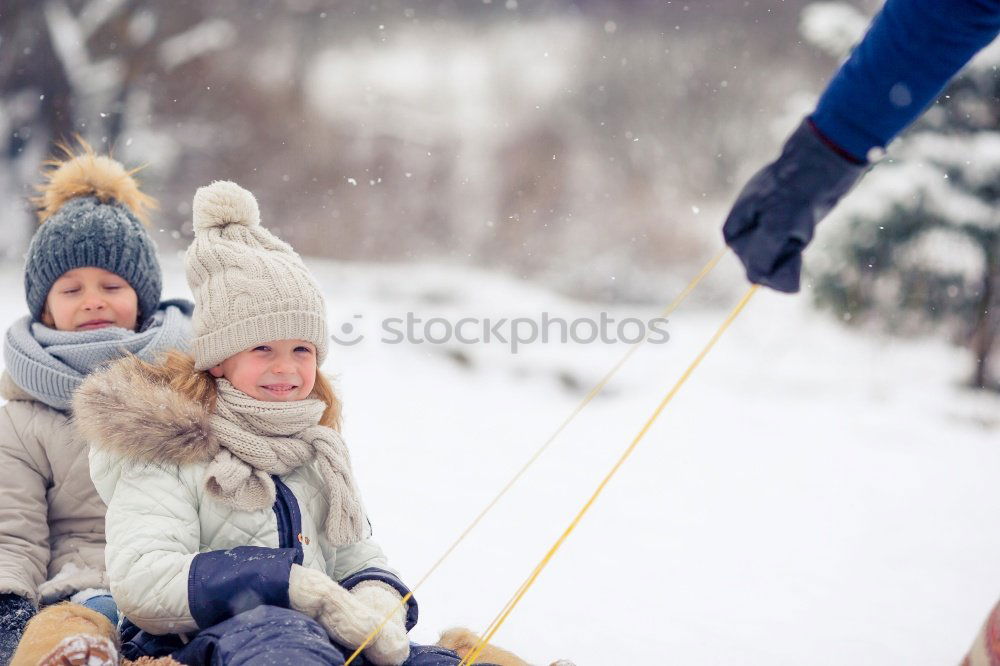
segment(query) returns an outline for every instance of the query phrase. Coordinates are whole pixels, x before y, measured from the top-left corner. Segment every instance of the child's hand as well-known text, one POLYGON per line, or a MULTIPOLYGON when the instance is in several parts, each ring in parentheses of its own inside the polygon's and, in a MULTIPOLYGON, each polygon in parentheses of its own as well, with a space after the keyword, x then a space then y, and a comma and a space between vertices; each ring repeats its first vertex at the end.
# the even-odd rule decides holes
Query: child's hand
POLYGON ((404 629, 391 622, 385 625, 380 633, 363 651, 366 661, 379 666, 399 666, 404 663, 409 656, 410 646, 408 637, 404 629))
POLYGON ((386 623, 381 632, 363 652, 367 660, 378 666, 399 666, 409 657, 409 642, 405 625, 406 610, 405 605, 400 603, 402 597, 395 589, 384 583, 370 580, 359 583, 351 589, 351 593, 366 606, 375 610, 380 624, 391 612, 391 617, 386 623))
POLYGON ((320 571, 293 564, 289 579, 289 598, 291 607, 317 620, 334 640, 345 646, 357 649, 391 611, 393 616, 378 635, 363 651, 366 658, 377 666, 399 666, 409 657, 409 642, 405 627, 405 610, 397 604, 402 597, 390 586, 374 581, 367 581, 347 590, 320 571))
POLYGON ((293 564, 291 570, 289 580, 289 600, 292 608, 317 620, 335 641, 352 648, 357 648, 369 634, 375 630, 381 620, 377 613, 321 571, 293 564))

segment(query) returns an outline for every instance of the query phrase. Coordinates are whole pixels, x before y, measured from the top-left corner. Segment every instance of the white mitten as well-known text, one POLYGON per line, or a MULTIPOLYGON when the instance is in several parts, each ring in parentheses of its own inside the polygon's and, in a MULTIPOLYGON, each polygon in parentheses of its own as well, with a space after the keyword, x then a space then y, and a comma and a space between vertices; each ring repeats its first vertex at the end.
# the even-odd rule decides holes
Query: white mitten
POLYGON ((381 632, 363 652, 366 659, 377 666, 400 666, 409 656, 409 641, 405 626, 406 606, 398 604, 402 597, 393 587, 380 581, 366 580, 353 587, 350 592, 360 601, 376 612, 379 623, 391 612, 392 616, 386 623, 381 632))
POLYGON ((293 564, 289 578, 289 599, 292 609, 303 613, 317 620, 334 640, 343 645, 356 649, 371 632, 377 628, 381 620, 375 611, 321 571, 293 564))

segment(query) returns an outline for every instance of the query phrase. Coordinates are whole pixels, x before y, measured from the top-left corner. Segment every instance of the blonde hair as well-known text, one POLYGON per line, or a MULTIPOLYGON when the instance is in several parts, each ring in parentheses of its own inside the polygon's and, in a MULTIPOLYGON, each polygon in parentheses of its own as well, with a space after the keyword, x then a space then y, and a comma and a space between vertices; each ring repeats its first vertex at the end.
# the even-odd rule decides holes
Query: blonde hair
MULTIPOLYGON (((170 388, 194 402, 206 405, 210 411, 214 413, 217 395, 215 379, 207 370, 200 371, 194 370, 194 357, 178 350, 171 350, 159 358, 157 364, 141 361, 141 367, 152 378, 167 384, 170 388)), ((320 420, 320 424, 340 431, 342 421, 342 405, 329 379, 317 369, 314 387, 311 396, 323 401, 327 406, 320 420)))

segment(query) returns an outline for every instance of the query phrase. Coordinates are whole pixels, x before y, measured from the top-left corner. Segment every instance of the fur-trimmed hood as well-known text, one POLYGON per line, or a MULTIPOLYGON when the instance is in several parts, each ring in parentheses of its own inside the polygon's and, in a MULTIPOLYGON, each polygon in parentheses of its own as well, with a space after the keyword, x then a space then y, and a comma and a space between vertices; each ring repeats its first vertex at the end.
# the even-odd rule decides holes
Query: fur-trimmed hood
POLYGON ((127 356, 88 376, 74 394, 72 412, 76 428, 81 437, 97 449, 109 451, 131 460, 181 465, 208 462, 217 454, 219 445, 211 430, 207 406, 197 403, 170 387, 164 379, 149 371, 149 366, 136 356, 127 356))

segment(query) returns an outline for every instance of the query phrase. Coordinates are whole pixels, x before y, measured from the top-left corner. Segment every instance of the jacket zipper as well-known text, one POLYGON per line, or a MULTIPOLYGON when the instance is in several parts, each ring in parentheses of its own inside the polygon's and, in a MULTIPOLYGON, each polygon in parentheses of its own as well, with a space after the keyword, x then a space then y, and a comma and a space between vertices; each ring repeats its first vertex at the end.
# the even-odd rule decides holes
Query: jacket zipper
POLYGON ((295 564, 302 564, 304 555, 299 537, 301 533, 301 516, 296 498, 290 489, 276 476, 272 476, 276 490, 276 498, 273 508, 276 515, 279 546, 281 548, 294 548, 296 552, 294 559, 295 564))

